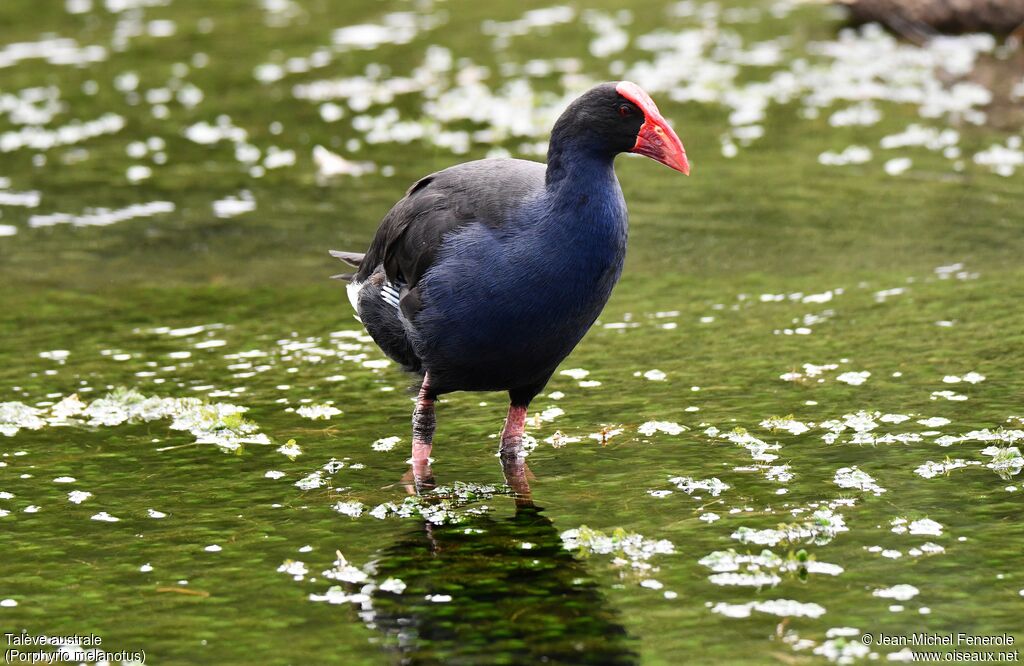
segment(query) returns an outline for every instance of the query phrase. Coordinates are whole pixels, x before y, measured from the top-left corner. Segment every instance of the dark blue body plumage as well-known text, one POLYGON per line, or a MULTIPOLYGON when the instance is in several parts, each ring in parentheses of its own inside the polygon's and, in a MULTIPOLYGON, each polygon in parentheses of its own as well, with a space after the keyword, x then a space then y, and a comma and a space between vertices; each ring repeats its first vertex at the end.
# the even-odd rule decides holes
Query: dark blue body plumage
POLYGON ((386 354, 423 378, 419 405, 414 416, 414 457, 429 450, 433 429, 433 399, 440 394, 461 390, 508 390, 512 404, 502 437, 502 449, 519 447, 526 407, 597 319, 622 271, 627 239, 627 210, 612 164, 617 153, 629 151, 647 155, 687 174, 689 168, 682 145, 646 93, 633 84, 624 82, 598 85, 573 102, 557 121, 550 140, 547 165, 516 159, 488 159, 461 164, 421 178, 386 215, 365 255, 339 252, 333 254, 359 268, 349 279, 349 296, 367 330, 386 354))
POLYGON ((419 281, 421 307, 409 329, 417 355, 431 375, 431 385, 440 393, 452 390, 503 390, 541 388, 564 357, 574 348, 602 310, 621 271, 626 246, 627 224, 625 204, 610 162, 588 164, 590 172, 546 186, 543 165, 515 160, 487 160, 453 167, 460 175, 467 174, 500 192, 501 183, 511 177, 533 180, 532 187, 507 203, 504 223, 494 226, 475 220, 448 236, 431 267, 419 281))

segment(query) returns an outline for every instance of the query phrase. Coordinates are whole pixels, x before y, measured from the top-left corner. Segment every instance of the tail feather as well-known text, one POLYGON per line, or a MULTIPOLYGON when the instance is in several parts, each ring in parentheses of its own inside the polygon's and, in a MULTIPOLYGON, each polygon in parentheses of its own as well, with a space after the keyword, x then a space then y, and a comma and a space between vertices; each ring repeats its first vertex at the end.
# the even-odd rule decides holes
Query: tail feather
POLYGON ((329 250, 330 254, 341 261, 346 263, 356 268, 359 268, 366 254, 333 250, 329 250))

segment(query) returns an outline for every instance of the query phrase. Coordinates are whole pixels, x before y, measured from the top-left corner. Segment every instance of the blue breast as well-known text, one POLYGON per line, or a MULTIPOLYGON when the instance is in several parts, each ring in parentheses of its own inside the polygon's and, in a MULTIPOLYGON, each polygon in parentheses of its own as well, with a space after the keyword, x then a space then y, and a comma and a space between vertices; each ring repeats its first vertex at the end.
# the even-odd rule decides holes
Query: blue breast
POLYGON ((437 261, 422 280, 423 309, 416 318, 414 344, 435 385, 450 390, 501 390, 543 383, 586 333, 600 313, 621 273, 626 248, 627 218, 625 203, 610 161, 590 164, 583 160, 573 168, 587 170, 546 186, 509 213, 511 220, 497 229, 478 222, 464 227, 447 239, 437 261))

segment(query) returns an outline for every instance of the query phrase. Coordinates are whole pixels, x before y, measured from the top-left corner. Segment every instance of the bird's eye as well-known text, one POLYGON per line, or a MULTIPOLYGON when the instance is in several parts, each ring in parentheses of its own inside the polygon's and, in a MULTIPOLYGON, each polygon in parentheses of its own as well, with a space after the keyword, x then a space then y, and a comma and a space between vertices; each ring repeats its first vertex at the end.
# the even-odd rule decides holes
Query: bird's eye
POLYGON ((618 107, 618 110, 620 117, 626 117, 631 115, 632 111, 631 107, 627 104, 623 104, 618 107))

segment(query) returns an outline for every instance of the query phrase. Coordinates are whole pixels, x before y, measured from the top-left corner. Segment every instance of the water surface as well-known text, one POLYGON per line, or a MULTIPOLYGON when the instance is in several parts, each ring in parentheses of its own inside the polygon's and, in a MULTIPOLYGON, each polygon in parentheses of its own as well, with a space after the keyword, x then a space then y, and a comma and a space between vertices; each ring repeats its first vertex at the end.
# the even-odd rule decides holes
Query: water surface
POLYGON ((0 9, 0 508, 0 628, 38 635, 98 633, 108 649, 145 650, 150 663, 524 663, 822 662, 905 656, 898 647, 860 644, 862 633, 1021 634, 1021 466, 1024 325, 1021 257, 1021 132, 1012 111, 1024 74, 996 41, 976 35, 915 47, 873 29, 843 32, 842 18, 819 6, 753 2, 599 3, 559 7, 518 3, 155 2, 70 0, 62 3, 6 2, 0 9), (506 401, 501 394, 454 394, 440 401, 433 470, 440 491, 412 497, 407 475, 411 380, 383 358, 352 317, 325 250, 365 248, 381 216, 415 178, 453 163, 499 153, 541 160, 549 124, 572 95, 594 82, 627 76, 649 90, 682 137, 695 168, 688 180, 650 161, 622 158, 616 166, 632 217, 625 274, 602 318, 531 407, 530 503, 513 497, 495 452, 506 401))

